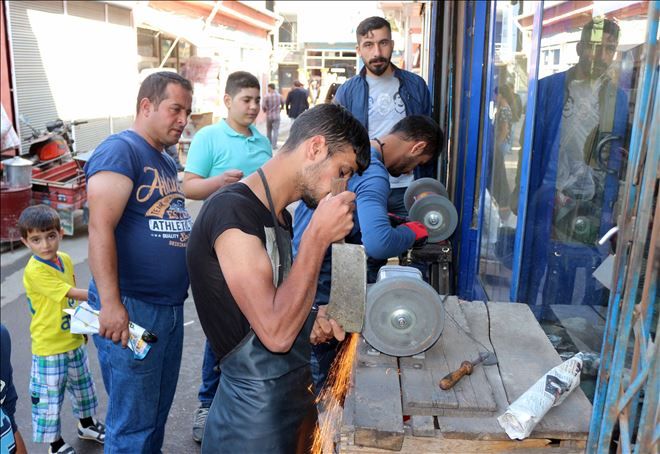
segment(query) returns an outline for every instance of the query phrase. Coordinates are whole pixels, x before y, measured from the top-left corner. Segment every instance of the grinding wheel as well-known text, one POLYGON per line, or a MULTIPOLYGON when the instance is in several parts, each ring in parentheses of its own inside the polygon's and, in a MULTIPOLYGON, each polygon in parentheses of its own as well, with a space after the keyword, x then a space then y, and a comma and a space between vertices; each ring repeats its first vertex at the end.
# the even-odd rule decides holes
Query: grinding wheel
POLYGON ((418 354, 433 346, 440 336, 444 326, 444 314, 440 297, 430 285, 423 281, 419 270, 411 267, 395 266, 384 266, 379 273, 378 281, 370 287, 367 293, 364 326, 362 333, 365 340, 375 349, 388 355, 400 357, 418 354))
POLYGON ((423 195, 427 193, 440 195, 448 198, 448 192, 441 182, 432 178, 422 178, 412 182, 406 190, 404 194, 404 205, 407 211, 409 211, 417 199, 421 199, 423 195))
POLYGON ((454 231, 458 223, 458 215, 456 209, 449 199, 438 195, 430 195, 416 201, 415 202, 409 212, 409 217, 411 220, 421 222, 426 228, 428 232, 428 242, 435 243, 447 239, 454 231))

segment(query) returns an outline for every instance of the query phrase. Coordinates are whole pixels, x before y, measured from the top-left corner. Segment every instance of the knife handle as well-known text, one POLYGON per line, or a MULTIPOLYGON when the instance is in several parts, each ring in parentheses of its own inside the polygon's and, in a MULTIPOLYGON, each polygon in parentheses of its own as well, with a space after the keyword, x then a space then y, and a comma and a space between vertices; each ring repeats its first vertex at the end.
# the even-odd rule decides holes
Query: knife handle
MULTIPOLYGON (((347 190, 347 185, 348 179, 344 177, 345 178, 334 178, 331 183, 331 193, 333 197, 347 190)), ((335 244, 344 244, 346 239, 342 239, 335 242, 335 244)))
POLYGON ((472 374, 473 368, 473 364, 469 361, 463 361, 458 369, 446 375, 439 383, 440 388, 444 390, 448 390, 452 388, 463 376, 472 374))
POLYGON ((348 179, 344 177, 345 178, 334 178, 331 183, 331 192, 332 196, 335 196, 347 190, 347 185, 348 179))

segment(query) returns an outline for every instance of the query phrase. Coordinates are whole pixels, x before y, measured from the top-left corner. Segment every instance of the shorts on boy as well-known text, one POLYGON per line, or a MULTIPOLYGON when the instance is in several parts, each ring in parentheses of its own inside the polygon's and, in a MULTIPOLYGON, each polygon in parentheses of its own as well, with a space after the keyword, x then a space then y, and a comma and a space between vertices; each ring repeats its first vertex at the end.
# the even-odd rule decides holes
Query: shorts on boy
POLYGON ((98 405, 94 383, 89 369, 86 349, 84 345, 71 351, 47 356, 32 355, 32 363, 30 385, 30 392, 32 403, 33 441, 52 443, 61 437, 61 427, 60 414, 65 394, 65 390, 70 394, 75 418, 80 419, 94 416, 98 405))

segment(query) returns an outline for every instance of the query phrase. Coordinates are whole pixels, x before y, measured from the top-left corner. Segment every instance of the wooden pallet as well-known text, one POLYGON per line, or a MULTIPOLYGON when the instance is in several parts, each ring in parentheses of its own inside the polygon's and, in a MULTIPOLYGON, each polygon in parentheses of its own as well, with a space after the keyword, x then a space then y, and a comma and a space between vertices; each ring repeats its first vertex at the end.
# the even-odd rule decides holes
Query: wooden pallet
POLYGON ((527 306, 523 304, 509 303, 458 302, 457 298, 449 298, 446 303, 447 311, 474 337, 497 354, 499 362, 496 366, 477 366, 472 376, 465 377, 449 392, 440 390, 438 383, 442 373, 458 367, 461 361, 475 358, 482 347, 472 341, 447 316, 441 340, 423 358, 400 358, 373 354, 365 342, 360 341, 352 378, 352 386, 346 398, 338 446, 341 453, 355 453, 396 451, 421 453, 462 452, 507 452, 516 450, 566 453, 583 452, 588 433, 591 405, 579 387, 559 406, 550 410, 525 441, 510 440, 495 419, 518 397, 561 360, 527 306), (404 426, 403 415, 411 415, 410 419, 404 426))

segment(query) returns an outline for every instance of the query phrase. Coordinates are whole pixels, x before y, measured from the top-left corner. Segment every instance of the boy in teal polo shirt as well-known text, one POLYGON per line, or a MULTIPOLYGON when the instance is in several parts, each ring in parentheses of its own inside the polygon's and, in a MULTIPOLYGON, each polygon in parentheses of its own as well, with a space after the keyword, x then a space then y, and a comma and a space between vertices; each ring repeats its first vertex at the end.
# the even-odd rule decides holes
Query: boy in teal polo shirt
POLYGON ((252 173, 272 157, 271 145, 266 137, 259 133, 253 124, 260 110, 260 84, 256 77, 244 71, 238 71, 229 75, 225 89, 224 102, 228 110, 227 118, 215 124, 203 128, 195 134, 189 149, 183 181, 183 190, 186 197, 190 199, 203 200, 220 188, 235 182, 252 173))

